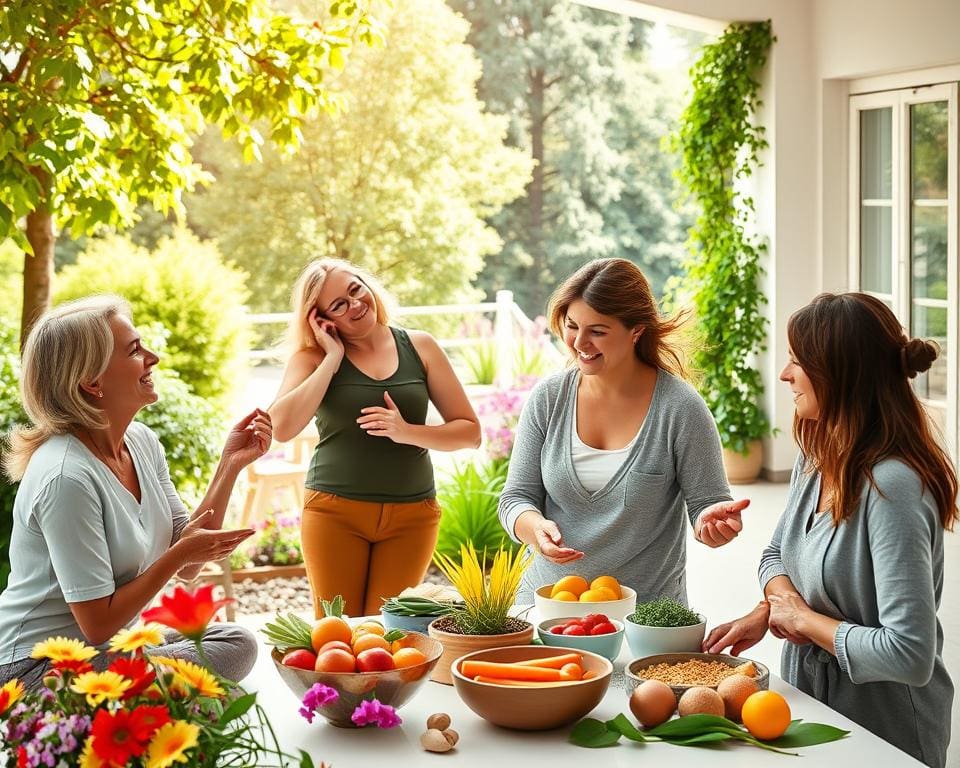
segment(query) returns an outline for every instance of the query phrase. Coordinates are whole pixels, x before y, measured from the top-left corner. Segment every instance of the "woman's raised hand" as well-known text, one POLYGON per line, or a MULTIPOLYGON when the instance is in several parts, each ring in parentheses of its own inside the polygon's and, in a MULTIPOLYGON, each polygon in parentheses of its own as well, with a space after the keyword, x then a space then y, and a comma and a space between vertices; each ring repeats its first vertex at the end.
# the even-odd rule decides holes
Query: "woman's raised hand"
POLYGON ((739 534, 742 529, 741 511, 751 503, 747 498, 742 500, 718 502, 706 508, 697 519, 695 526, 695 534, 700 541, 710 547, 714 548, 722 546, 730 542, 739 534))
POLYGON ((554 521, 544 518, 537 522, 534 531, 535 539, 538 550, 545 559, 557 564, 565 564, 573 562, 585 556, 583 552, 563 545, 563 539, 558 527, 554 521))
POLYGON ((342 360, 345 352, 343 343, 339 336, 335 323, 320 317, 318 309, 312 309, 308 316, 308 322, 314 334, 315 339, 318 345, 323 351, 326 357, 334 359, 339 364, 342 360))
POLYGON ((240 543, 254 533, 253 529, 247 528, 230 530, 216 529, 209 529, 204 526, 213 518, 214 510, 209 509, 193 516, 182 532, 180 537, 174 546, 183 558, 183 565, 187 566, 220 560, 232 553, 240 543))
POLYGON ((272 444, 272 423, 269 413, 258 408, 248 414, 233 426, 227 437, 222 454, 223 460, 232 464, 239 470, 264 455, 272 444))

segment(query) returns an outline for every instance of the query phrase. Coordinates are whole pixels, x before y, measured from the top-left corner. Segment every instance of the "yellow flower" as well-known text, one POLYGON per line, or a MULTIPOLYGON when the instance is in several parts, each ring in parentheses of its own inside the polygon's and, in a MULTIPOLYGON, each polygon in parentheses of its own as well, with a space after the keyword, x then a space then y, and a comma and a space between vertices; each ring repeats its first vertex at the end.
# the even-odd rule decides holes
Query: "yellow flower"
POLYGON ((173 658, 160 656, 148 656, 148 660, 155 665, 163 665, 170 668, 174 668, 177 664, 178 660, 173 658))
POLYGON ((37 643, 32 649, 31 657, 37 659, 48 659, 53 662, 87 661, 97 655, 98 651, 79 640, 62 637, 54 637, 37 643))
POLYGON ((171 659, 172 664, 170 665, 174 672, 176 680, 180 680, 195 689, 200 696, 218 697, 223 696, 225 692, 216 679, 206 668, 182 659, 171 659))
POLYGON ((146 768, 167 768, 177 762, 186 763, 189 759, 184 753, 198 743, 199 726, 181 721, 173 721, 162 726, 154 736, 149 745, 147 755, 146 768))
POLYGON ((105 700, 113 700, 121 698, 127 689, 132 685, 132 681, 126 679, 122 676, 114 672, 108 671, 104 672, 88 672, 78 676, 70 687, 75 693, 86 694, 87 703, 91 706, 96 706, 105 700))
POLYGON ((24 686, 18 679, 12 679, 0 688, 0 715, 2 715, 13 706, 13 704, 23 696, 24 692, 24 686))
POLYGON ((93 737, 89 736, 86 740, 80 760, 79 764, 79 768, 105 768, 106 764, 102 759, 93 752, 93 737))
POLYGON ((111 652, 134 652, 148 645, 158 646, 163 643, 163 635, 159 626, 154 624, 138 624, 133 627, 117 632, 111 640, 109 648, 111 652))

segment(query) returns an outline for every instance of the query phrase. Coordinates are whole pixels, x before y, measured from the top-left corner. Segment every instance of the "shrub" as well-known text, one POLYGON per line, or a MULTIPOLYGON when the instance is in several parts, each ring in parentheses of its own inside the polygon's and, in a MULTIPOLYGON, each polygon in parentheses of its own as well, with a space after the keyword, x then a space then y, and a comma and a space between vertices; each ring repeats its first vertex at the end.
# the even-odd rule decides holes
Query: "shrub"
MULTIPOLYGON (((18 325, 0 316, 0 450, 6 450, 6 435, 17 423, 27 423, 27 417, 21 405, 18 386, 19 378, 19 342, 18 325)), ((13 523, 12 510, 18 484, 9 482, 5 475, 0 472, 0 592, 6 587, 9 570, 9 546, 13 523)))
POLYGON ((113 292, 129 300, 137 327, 156 322, 160 322, 167 331, 167 351, 162 366, 176 371, 182 381, 198 396, 224 401, 232 392, 246 369, 246 353, 249 348, 249 331, 244 304, 248 298, 244 273, 225 263, 214 245, 202 242, 187 230, 181 228, 171 237, 161 239, 155 250, 149 251, 118 235, 92 241, 74 264, 64 267, 57 280, 56 301, 60 302, 94 293, 113 292))
POLYGON ((437 500, 443 509, 435 552, 453 560, 460 556, 462 545, 468 544, 478 551, 495 552, 502 549, 512 553, 520 547, 509 538, 500 524, 497 514, 497 507, 507 474, 507 461, 494 461, 479 465, 475 463, 455 464, 453 470, 444 476, 438 486, 437 500))
POLYGON ((260 530, 252 544, 236 550, 230 559, 231 567, 238 569, 256 566, 283 566, 303 563, 300 535, 300 516, 297 514, 292 516, 281 516, 271 515, 256 526, 260 530))

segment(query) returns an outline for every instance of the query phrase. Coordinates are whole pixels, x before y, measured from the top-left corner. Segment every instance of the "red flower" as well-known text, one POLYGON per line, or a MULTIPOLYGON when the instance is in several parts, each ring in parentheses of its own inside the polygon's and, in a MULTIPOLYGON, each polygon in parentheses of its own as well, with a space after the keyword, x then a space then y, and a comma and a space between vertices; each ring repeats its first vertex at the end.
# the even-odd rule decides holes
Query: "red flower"
POLYGON ((169 627, 194 640, 199 639, 217 610, 232 601, 228 599, 214 601, 212 597, 213 585, 209 584, 200 587, 192 593, 179 586, 175 587, 173 594, 161 596, 161 605, 143 612, 142 616, 143 622, 156 622, 169 627))
POLYGON ((169 711, 166 706, 137 706, 130 714, 129 728, 136 740, 145 744, 149 742, 159 728, 171 721, 169 711))
POLYGON ((135 737, 130 713, 122 709, 112 713, 104 709, 99 709, 93 721, 91 731, 93 752, 102 760, 110 764, 122 766, 127 764, 131 758, 143 753, 147 745, 135 737))
POLYGON ((76 675, 80 675, 87 672, 93 671, 93 666, 87 661, 76 659, 67 659, 69 660, 57 661, 52 662, 51 667, 61 673, 66 672, 70 672, 76 675))
POLYGON ((156 676, 154 671, 141 656, 130 658, 121 656, 116 658, 109 666, 109 670, 121 675, 132 682, 131 687, 123 695, 124 700, 134 697, 140 694, 154 681, 156 676))
POLYGON ((28 755, 26 750, 24 746, 19 746, 17 750, 17 768, 28 768, 28 755))

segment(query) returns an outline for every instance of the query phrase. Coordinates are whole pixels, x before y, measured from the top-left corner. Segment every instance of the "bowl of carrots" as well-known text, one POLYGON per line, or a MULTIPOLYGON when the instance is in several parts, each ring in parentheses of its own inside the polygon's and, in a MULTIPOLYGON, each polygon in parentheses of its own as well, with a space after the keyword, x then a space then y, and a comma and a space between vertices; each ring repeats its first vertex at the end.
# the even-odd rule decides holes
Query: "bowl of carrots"
POLYGON ((546 730, 562 727, 583 718, 600 703, 610 683, 613 667, 609 660, 595 653, 544 646, 522 645, 481 650, 462 656, 455 660, 451 668, 454 687, 463 702, 480 717, 498 726, 520 730, 546 730))

